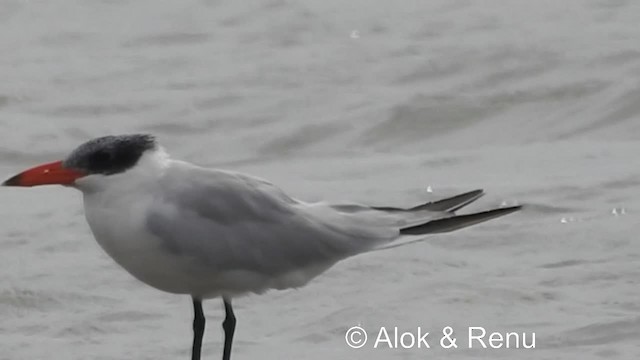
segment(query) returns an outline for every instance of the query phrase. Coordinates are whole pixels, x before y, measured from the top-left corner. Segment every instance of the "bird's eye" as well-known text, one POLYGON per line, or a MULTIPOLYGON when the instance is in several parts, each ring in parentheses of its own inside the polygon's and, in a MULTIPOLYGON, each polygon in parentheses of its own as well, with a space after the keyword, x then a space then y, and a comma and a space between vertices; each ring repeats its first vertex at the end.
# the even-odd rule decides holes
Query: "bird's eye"
POLYGON ((95 164, 101 164, 108 163, 111 159, 111 155, 109 152, 103 151, 95 151, 91 156, 90 161, 95 164))

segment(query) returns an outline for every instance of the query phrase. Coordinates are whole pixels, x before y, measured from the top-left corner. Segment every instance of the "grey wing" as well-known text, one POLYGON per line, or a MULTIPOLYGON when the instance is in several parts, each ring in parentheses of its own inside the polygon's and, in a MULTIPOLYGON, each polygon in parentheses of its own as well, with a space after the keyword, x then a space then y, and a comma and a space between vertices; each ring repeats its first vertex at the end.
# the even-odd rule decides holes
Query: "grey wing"
POLYGON ((167 250, 204 263, 215 271, 244 270, 273 276, 315 265, 325 267, 350 256, 386 245, 404 234, 416 235, 455 230, 515 211, 520 208, 497 210, 475 214, 457 215, 452 212, 480 197, 483 192, 475 191, 408 209, 371 207, 357 204, 340 205, 324 203, 307 204, 292 198, 267 181, 237 173, 205 169, 186 164, 177 164, 162 180, 163 190, 148 213, 147 224, 149 230, 159 238, 167 250))
POLYGON ((147 217, 147 227, 160 239, 167 250, 205 263, 209 267, 217 271, 242 270, 277 275, 315 264, 324 266, 369 249, 381 242, 386 242, 398 236, 398 229, 387 226, 373 226, 365 221, 355 221, 328 207, 305 204, 289 197, 273 185, 263 180, 240 174, 196 168, 190 168, 188 176, 173 177, 169 174, 165 184, 169 189, 157 198, 147 217))

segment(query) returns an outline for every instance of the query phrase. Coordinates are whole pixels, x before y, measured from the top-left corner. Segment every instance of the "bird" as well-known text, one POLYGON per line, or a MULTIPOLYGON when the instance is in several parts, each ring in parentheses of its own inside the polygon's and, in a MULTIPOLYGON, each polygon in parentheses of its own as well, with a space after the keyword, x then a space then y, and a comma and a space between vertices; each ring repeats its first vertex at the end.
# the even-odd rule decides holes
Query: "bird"
POLYGON ((135 278, 162 291, 190 296, 194 310, 191 360, 200 360, 205 323, 202 301, 221 297, 225 310, 224 329, 223 360, 230 360, 236 321, 231 300, 243 295, 301 287, 340 261, 359 254, 397 246, 407 239, 420 242, 429 234, 450 232, 518 211, 521 205, 505 206, 468 214, 457 214, 456 211, 480 198, 485 192, 477 190, 407 208, 387 206, 369 206, 354 202, 338 203, 324 201, 306 202, 290 196, 267 180, 239 172, 203 167, 171 158, 155 136, 147 134, 106 135, 92 139, 78 146, 64 159, 33 167, 3 181, 2 186, 20 187, 62 185, 82 191, 85 217, 95 239, 105 252, 135 278))

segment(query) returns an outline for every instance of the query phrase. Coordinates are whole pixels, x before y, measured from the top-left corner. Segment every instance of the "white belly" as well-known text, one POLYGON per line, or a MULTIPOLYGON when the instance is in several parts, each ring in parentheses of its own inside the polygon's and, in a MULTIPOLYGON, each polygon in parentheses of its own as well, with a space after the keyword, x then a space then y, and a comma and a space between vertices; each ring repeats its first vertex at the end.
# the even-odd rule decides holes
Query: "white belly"
POLYGON ((84 195, 86 219, 99 245, 121 266, 137 279, 151 286, 166 292, 181 294, 188 294, 202 298, 209 298, 223 295, 233 297, 249 293, 261 293, 270 289, 280 289, 300 287, 332 265, 328 264, 304 268, 277 276, 270 276, 256 272, 237 270, 219 272, 201 262, 201 257, 174 253, 164 245, 162 240, 145 229, 147 208, 151 203, 151 198, 138 197, 137 201, 123 201, 123 204, 116 204, 114 199, 103 196, 84 195))
POLYGON ((85 213, 87 221, 99 245, 120 265, 136 278, 154 287, 164 291, 175 293, 191 293, 192 289, 191 278, 188 273, 190 271, 184 259, 163 249, 161 240, 144 230, 144 217, 146 204, 141 200, 129 203, 124 206, 116 206, 112 203, 104 204, 99 197, 94 197, 85 195, 85 213))

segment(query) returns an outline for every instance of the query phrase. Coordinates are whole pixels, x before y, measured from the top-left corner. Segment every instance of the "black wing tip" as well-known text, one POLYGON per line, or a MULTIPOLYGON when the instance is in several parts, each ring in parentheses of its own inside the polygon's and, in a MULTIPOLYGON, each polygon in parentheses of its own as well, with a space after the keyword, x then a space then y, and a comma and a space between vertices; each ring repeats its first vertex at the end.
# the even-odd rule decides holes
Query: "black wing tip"
POLYGON ((485 194, 484 189, 477 189, 468 192, 464 194, 461 195, 463 195, 467 194, 472 195, 472 194, 477 195, 483 195, 485 194))
POLYGON ((453 212, 472 203, 485 195, 484 189, 478 189, 470 191, 461 194, 416 206, 410 209, 412 211, 426 210, 431 211, 442 211, 453 212))
POLYGON ((523 205, 514 205, 512 206, 502 207, 475 213, 461 215, 457 215, 429 221, 425 223, 402 228, 400 230, 400 235, 421 235, 433 233, 440 233, 453 231, 477 224, 499 217, 513 213, 522 209, 523 205))
POLYGON ((493 212, 500 215, 497 216, 507 215, 518 211, 520 211, 523 207, 523 205, 514 205, 510 206, 506 206, 491 210, 485 212, 493 212))
POLYGON ((425 203, 409 208, 402 208, 386 206, 372 206, 371 208, 375 210, 390 212, 412 212, 414 211, 453 212, 461 208, 470 204, 486 194, 483 189, 477 189, 471 191, 438 200, 425 203))

